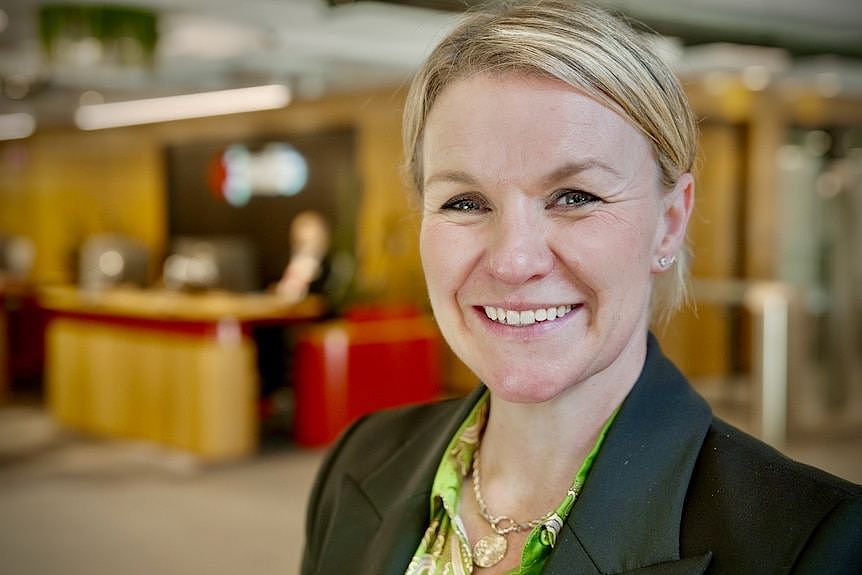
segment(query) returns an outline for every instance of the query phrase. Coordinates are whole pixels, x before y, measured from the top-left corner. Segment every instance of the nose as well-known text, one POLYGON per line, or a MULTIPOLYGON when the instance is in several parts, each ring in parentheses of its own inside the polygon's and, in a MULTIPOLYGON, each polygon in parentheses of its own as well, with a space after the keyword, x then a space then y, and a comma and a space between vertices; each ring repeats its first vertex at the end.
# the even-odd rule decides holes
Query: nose
POLYGON ((489 273, 498 280, 511 285, 521 285, 531 280, 543 277, 550 273, 554 264, 554 256, 547 240, 547 234, 541 221, 541 216, 532 215, 522 208, 514 212, 497 218, 495 224, 487 254, 487 265, 489 273))

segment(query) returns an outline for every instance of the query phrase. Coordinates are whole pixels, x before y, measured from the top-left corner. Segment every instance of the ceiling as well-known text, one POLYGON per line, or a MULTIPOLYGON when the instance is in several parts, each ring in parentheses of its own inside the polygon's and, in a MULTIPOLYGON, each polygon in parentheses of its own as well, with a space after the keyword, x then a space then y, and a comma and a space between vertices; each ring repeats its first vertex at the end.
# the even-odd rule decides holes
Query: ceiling
MULTIPOLYGON (((50 65, 42 55, 37 32, 38 0, 4 0, 0 17, 0 77, 4 94, 0 98, 0 114, 21 111, 37 115, 40 126, 68 124, 82 94, 96 92, 107 101, 279 82, 289 84, 298 98, 316 98, 328 92, 403 84, 428 50, 459 19, 458 8, 475 3, 468 0, 400 0, 388 2, 327 0, 103 0, 98 3, 150 8, 158 13, 160 38, 152 70, 134 70, 105 66, 77 67, 50 65)), ((862 92, 862 13, 856 0, 604 0, 599 3, 637 18, 656 30, 681 38, 668 44, 672 58, 681 71, 705 70, 711 67, 746 67, 754 62, 786 74, 821 74, 825 66, 846 80, 845 87, 862 92), (775 47, 755 51, 711 44, 720 40, 775 47)))

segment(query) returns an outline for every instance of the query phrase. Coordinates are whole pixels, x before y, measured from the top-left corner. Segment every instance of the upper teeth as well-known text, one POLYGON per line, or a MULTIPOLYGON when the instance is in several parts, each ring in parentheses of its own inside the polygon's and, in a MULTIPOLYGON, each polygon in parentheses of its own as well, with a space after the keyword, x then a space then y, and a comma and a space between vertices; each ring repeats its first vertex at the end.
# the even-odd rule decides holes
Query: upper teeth
POLYGON ((528 325, 536 322, 549 321, 562 317, 572 310, 572 305, 562 305, 546 308, 520 311, 508 310, 500 307, 484 306, 484 310, 488 318, 499 323, 510 325, 528 325))

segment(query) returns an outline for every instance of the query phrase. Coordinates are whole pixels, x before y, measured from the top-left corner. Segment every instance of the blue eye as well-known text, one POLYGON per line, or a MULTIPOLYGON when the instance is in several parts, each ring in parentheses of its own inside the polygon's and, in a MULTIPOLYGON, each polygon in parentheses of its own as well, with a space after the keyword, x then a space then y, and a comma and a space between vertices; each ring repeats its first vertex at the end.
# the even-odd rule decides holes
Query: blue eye
POLYGON ((599 201, 597 197, 590 193, 579 190, 562 190, 556 197, 553 203, 554 206, 576 207, 599 201))
POLYGON ((465 213, 474 212, 483 212, 487 210, 487 205, 480 199, 468 197, 461 197, 450 200, 443 205, 441 209, 445 210, 465 213))

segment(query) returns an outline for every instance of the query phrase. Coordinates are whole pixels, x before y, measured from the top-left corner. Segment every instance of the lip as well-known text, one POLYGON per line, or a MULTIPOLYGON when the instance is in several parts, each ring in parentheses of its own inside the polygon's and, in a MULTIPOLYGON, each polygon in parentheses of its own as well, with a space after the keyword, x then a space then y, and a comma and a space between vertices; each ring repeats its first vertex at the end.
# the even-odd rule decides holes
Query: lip
POLYGON ((538 336, 557 329, 564 326, 584 308, 583 303, 552 304, 495 304, 489 303, 487 304, 473 306, 474 313, 485 328, 496 334, 509 337, 516 336, 520 338, 538 336), (563 305, 571 306, 571 310, 563 316, 549 321, 538 321, 534 323, 525 325, 507 325, 490 319, 486 314, 484 309, 486 305, 519 312, 523 311, 555 307, 563 305))
POLYGON ((516 311, 522 311, 533 310, 541 308, 559 307, 560 306, 571 305, 573 308, 580 304, 571 302, 561 301, 562 302, 539 303, 525 303, 489 302, 473 306, 481 310, 485 306, 496 307, 516 311))
POLYGON ((537 303, 528 303, 520 302, 516 303, 510 302, 486 302, 472 306, 479 310, 484 314, 484 307, 491 307, 508 311, 514 311, 519 312, 543 309, 557 308, 569 306, 573 310, 583 306, 582 302, 568 301, 560 300, 559 302, 537 303))

